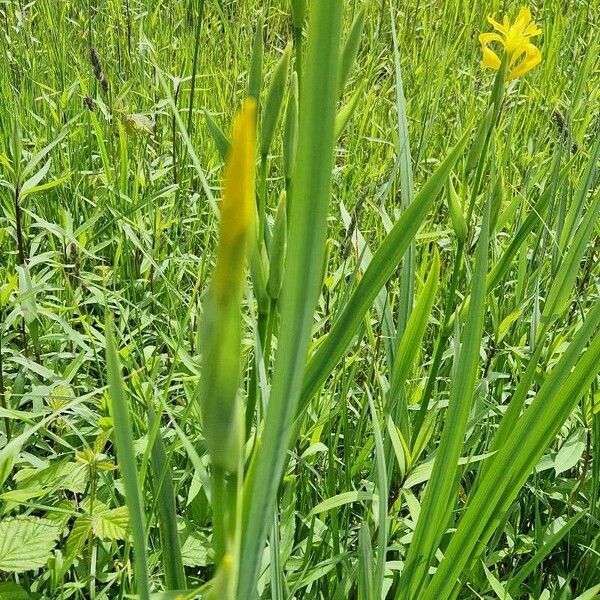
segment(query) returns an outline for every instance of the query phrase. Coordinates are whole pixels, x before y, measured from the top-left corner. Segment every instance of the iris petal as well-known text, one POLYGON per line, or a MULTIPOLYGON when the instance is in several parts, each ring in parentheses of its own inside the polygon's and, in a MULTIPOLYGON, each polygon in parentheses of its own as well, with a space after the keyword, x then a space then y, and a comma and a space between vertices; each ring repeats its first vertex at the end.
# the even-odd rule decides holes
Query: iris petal
POLYGON ((532 44, 528 44, 526 48, 525 59, 515 68, 509 73, 509 80, 514 79, 528 72, 540 63, 542 58, 540 50, 532 44))
POLYGON ((482 60, 483 66, 495 70, 499 70, 501 63, 501 61, 497 54, 488 47, 485 44, 482 48, 483 59, 482 60))
POLYGON ((515 33, 517 32, 521 34, 525 31, 526 27, 530 24, 531 20, 531 13, 528 7, 521 8, 517 17, 511 29, 514 29, 515 33))
POLYGON ((508 28, 497 21, 491 16, 488 16, 487 19, 488 21, 496 30, 505 35, 508 33, 508 28))
POLYGON ((496 33, 482 33, 484 34, 480 34, 478 39, 481 44, 487 44, 492 41, 497 41, 501 43, 503 43, 503 37, 500 35, 496 33))
POLYGON ((503 48, 503 54, 508 64, 509 73, 508 78, 513 79, 529 71, 541 61, 541 51, 530 42, 531 37, 539 35, 542 31, 532 20, 530 8, 522 7, 512 25, 506 14, 502 20, 502 24, 495 20, 491 14, 486 18, 497 32, 479 34, 479 41, 482 47, 482 65, 490 69, 499 70, 501 63, 501 58, 488 46, 492 42, 498 42, 503 48))
POLYGON ((525 29, 523 33, 524 33, 525 36, 530 37, 541 35, 542 29, 540 28, 532 21, 525 29))

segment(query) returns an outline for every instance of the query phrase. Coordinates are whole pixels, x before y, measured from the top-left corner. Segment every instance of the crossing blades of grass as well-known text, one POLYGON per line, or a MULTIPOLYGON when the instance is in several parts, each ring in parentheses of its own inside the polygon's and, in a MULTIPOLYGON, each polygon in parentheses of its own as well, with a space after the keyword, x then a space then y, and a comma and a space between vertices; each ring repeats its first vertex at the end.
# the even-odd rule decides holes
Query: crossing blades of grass
POLYGON ((421 596, 428 572, 448 523, 452 509, 452 500, 456 492, 458 461, 461 454, 477 376, 485 311, 485 281, 487 272, 490 207, 490 202, 488 197, 480 230, 476 260, 471 287, 472 300, 463 330, 455 375, 453 380, 441 439, 437 451, 432 474, 425 490, 418 521, 406 558, 404 568, 396 597, 403 600, 415 599, 421 596))
POLYGON ((401 338, 394 360, 387 406, 388 413, 398 417, 398 425, 405 439, 410 439, 409 430, 409 423, 407 402, 403 388, 416 360, 417 354, 414 349, 421 346, 435 298, 439 282, 440 263, 439 254, 435 251, 430 273, 408 321, 406 328, 401 338))
MULTIPOLYGON (((405 211, 413 200, 414 194, 414 187, 406 105, 401 69, 394 14, 391 3, 390 6, 390 13, 392 37, 394 53, 396 105, 397 114, 396 151, 399 161, 401 206, 405 211)), ((414 292, 415 256, 415 241, 411 240, 402 262, 400 276, 400 294, 398 310, 397 337, 396 345, 400 343, 400 338, 406 327, 412 308, 414 292)))
POLYGON ((342 357, 381 288, 394 272, 414 237, 417 233, 437 195, 443 187, 453 167, 462 154, 470 135, 466 132, 419 192, 378 248, 363 276, 334 323, 331 330, 308 362, 302 388, 299 407, 302 411, 342 357))
POLYGON ((337 1, 315 0, 310 5, 309 33, 299 105, 299 131, 296 167, 291 186, 290 229, 288 243, 286 271, 283 278, 281 296, 281 330, 278 345, 271 392, 260 445, 255 458, 254 474, 245 484, 245 498, 251 498, 251 503, 244 506, 241 559, 238 598, 249 598, 253 596, 263 545, 285 460, 292 419, 296 411, 315 306, 319 292, 326 237, 326 219, 329 203, 333 157, 333 140, 337 90, 342 3, 337 1))
POLYGON ((503 446, 493 458, 488 471, 478 487, 451 540, 444 557, 423 596, 424 600, 445 600, 449 598, 463 569, 470 559, 474 550, 489 538, 499 517, 508 507, 554 436, 581 397, 585 393, 600 370, 600 336, 598 332, 569 375, 572 357, 596 331, 600 314, 600 305, 596 304, 586 321, 581 325, 570 346, 544 383, 532 403, 520 418, 503 446))

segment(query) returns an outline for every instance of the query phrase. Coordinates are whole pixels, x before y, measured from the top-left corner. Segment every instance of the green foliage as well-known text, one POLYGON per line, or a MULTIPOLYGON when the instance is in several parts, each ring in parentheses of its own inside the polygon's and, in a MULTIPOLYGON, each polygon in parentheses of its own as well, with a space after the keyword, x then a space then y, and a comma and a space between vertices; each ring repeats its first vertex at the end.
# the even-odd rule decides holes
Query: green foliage
POLYGON ((36 0, 0 3, 0 464, 0 600, 235 599, 346 598, 588 600, 600 597, 600 412, 599 129, 598 2, 530 2, 543 62, 514 81, 483 68, 478 35, 491 29, 487 16, 515 18, 520 6, 500 1, 374 2, 330 0, 191 2, 36 0), (219 223, 238 224, 235 201, 223 220, 223 166, 237 146, 229 125, 248 95, 258 100, 256 187, 244 185, 235 168, 230 181, 256 196, 257 225, 234 292, 223 285, 220 316, 212 294, 219 223))
POLYGON ((54 522, 36 517, 20 516, 0 521, 0 570, 5 571, 19 573, 35 569, 43 568, 46 564, 56 543, 60 530, 59 526, 54 522))

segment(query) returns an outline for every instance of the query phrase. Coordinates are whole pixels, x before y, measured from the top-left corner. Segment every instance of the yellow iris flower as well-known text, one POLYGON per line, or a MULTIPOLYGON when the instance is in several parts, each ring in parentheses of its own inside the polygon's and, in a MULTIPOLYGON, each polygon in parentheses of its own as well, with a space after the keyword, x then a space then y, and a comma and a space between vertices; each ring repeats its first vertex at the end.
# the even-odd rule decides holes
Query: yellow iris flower
POLYGON ((540 50, 530 41, 532 37, 540 35, 542 30, 538 27, 532 19, 530 9, 523 7, 520 11, 515 21, 511 24, 507 16, 504 16, 502 24, 489 15, 488 21, 497 32, 484 33, 479 36, 483 55, 482 65, 493 70, 499 70, 501 65, 501 58, 488 46, 492 42, 497 42, 502 46, 507 62, 508 79, 512 80, 528 72, 541 62, 542 56, 540 50))
POLYGON ((234 121, 231 147, 224 171, 224 186, 220 219, 220 234, 215 273, 215 284, 217 300, 224 303, 229 298, 236 297, 241 287, 246 251, 250 233, 253 229, 255 217, 255 167, 256 145, 256 117, 257 107, 255 98, 247 98, 234 121))

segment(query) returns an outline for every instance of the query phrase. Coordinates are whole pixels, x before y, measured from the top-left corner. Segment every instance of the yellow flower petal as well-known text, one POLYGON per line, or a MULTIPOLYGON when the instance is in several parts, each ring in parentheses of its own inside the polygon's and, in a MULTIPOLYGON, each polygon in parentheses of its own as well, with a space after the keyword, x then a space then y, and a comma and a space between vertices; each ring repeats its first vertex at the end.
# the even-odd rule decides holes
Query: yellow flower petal
POLYGON ((497 21, 490 15, 487 18, 488 21, 496 30, 505 35, 508 33, 508 29, 506 26, 501 24, 497 21))
POLYGON ((501 43, 503 42, 503 40, 502 36, 496 33, 484 33, 479 35, 479 42, 483 45, 487 44, 492 41, 497 41, 501 43))
POLYGON ((527 44, 525 51, 525 59, 515 68, 509 73, 509 80, 514 79, 528 72, 541 62, 542 58, 540 50, 532 44, 527 44))
POLYGON ((498 70, 503 59, 507 62, 509 73, 509 79, 513 79, 535 67, 541 60, 541 52, 529 41, 532 37, 540 34, 541 30, 532 19, 531 12, 528 7, 522 7, 512 25, 506 14, 503 18, 501 24, 491 16, 486 17, 488 21, 497 32, 479 34, 479 41, 482 47, 482 62, 485 67, 498 70), (493 42, 498 43, 503 47, 503 58, 501 59, 488 45, 493 42))
POLYGON ((530 9, 526 7, 522 7, 511 29, 519 33, 523 33, 528 25, 532 21, 530 9))
POLYGON ((541 34, 542 33, 542 29, 537 26, 535 22, 532 21, 525 29, 523 33, 525 36, 530 37, 537 36, 541 34))
POLYGON ((482 62, 483 66, 494 70, 498 70, 501 65, 501 61, 497 54, 488 47, 484 45, 482 47, 482 51, 483 57, 482 62))

